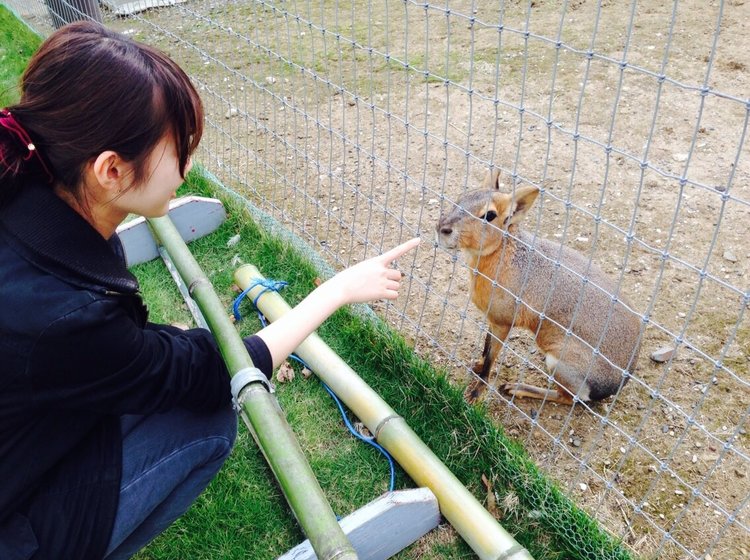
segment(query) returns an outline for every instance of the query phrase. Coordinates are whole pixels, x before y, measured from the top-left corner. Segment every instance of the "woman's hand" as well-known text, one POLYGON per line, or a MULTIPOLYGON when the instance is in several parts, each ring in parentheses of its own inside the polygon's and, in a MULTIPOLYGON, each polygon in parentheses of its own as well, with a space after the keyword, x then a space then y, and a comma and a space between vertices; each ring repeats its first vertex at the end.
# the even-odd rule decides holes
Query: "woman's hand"
POLYGON ((391 263, 420 244, 420 238, 414 238, 380 255, 361 262, 346 269, 329 280, 331 288, 335 289, 342 299, 342 304, 357 303, 362 303, 380 299, 387 299, 392 300, 397 298, 402 275, 399 270, 391 267, 391 263))
POLYGON ((419 238, 414 238, 383 254, 355 265, 339 273, 318 287, 293 309, 257 333, 266 344, 271 354, 274 367, 278 367, 297 346, 328 317, 341 306, 351 303, 362 303, 379 299, 396 299, 400 285, 401 272, 390 267, 392 262, 419 244, 419 238))

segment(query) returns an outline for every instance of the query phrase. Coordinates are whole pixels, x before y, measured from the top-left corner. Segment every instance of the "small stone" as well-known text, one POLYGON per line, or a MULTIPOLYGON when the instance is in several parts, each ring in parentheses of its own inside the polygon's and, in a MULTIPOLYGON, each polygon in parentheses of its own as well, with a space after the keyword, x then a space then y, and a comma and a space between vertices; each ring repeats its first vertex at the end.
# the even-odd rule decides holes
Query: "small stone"
POLYGON ((735 469, 735 475, 739 478, 744 478, 746 477, 746 473, 743 471, 739 469, 735 469))
POLYGON ((231 119, 230 118, 237 115, 238 113, 237 109, 233 107, 229 109, 225 115, 226 120, 227 119, 231 119))
POLYGON ((572 443, 573 447, 580 447, 582 442, 581 441, 579 438, 573 438, 572 443))
POLYGON ((697 455, 693 454, 692 457, 691 461, 693 464, 697 463, 698 460, 697 455))
POLYGON ((687 161, 688 157, 688 154, 684 153, 675 153, 671 155, 673 159, 678 162, 683 162, 687 161))
POLYGON ((663 363, 668 361, 674 357, 676 350, 673 346, 665 346, 653 352, 650 357, 652 361, 659 363, 663 363))
POLYGON ((670 432, 668 431, 670 430, 668 425, 663 425, 661 429, 662 433, 666 434, 666 433, 670 432))
POLYGON ((276 83, 277 79, 273 76, 267 76, 265 79, 265 80, 268 84, 272 84, 276 83))
POLYGON ((727 261, 732 263, 736 263, 738 260, 737 256, 730 250, 726 250, 723 254, 723 258, 727 261))
POLYGON ((588 488, 587 484, 583 483, 581 483, 580 482, 579 487, 582 492, 587 490, 588 488))
POLYGON ((675 490, 675 494, 679 496, 684 495, 684 492, 683 491, 678 489, 679 490, 675 490))

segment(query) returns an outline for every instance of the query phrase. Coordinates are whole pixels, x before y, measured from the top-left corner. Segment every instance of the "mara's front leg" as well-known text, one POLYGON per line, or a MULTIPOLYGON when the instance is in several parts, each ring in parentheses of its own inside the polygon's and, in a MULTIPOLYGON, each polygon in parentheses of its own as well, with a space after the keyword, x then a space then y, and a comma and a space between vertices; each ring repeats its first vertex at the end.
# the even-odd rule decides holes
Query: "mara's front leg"
POLYGON ((465 396, 466 400, 471 404, 477 401, 480 396, 485 392, 489 382, 489 376, 500 349, 502 345, 507 337, 510 330, 510 325, 497 325, 491 322, 489 325, 490 329, 486 337, 481 359, 476 362, 473 367, 473 371, 477 376, 470 383, 466 391, 465 396))

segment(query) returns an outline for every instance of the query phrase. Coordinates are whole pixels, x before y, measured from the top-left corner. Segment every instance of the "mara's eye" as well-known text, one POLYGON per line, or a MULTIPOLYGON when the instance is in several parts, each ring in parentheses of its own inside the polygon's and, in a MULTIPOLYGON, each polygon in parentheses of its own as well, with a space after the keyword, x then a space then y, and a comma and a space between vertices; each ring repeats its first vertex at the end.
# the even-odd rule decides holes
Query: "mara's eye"
POLYGON ((494 211, 488 211, 488 212, 484 214, 481 218, 482 219, 488 221, 486 222, 491 222, 497 218, 497 213, 494 211))

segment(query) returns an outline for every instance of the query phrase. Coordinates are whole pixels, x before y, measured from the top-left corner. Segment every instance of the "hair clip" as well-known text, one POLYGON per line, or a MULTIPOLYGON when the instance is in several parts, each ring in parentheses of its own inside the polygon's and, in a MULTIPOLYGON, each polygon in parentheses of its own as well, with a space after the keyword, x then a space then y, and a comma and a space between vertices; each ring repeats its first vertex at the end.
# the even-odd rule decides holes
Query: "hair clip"
POLYGON ((27 157, 22 158, 26 161, 30 160, 35 154, 38 161, 47 176, 49 183, 54 182, 54 177, 41 154, 39 152, 26 131, 15 118, 10 111, 3 108, 0 112, 0 126, 6 129, 18 138, 25 145, 28 151, 27 157))

